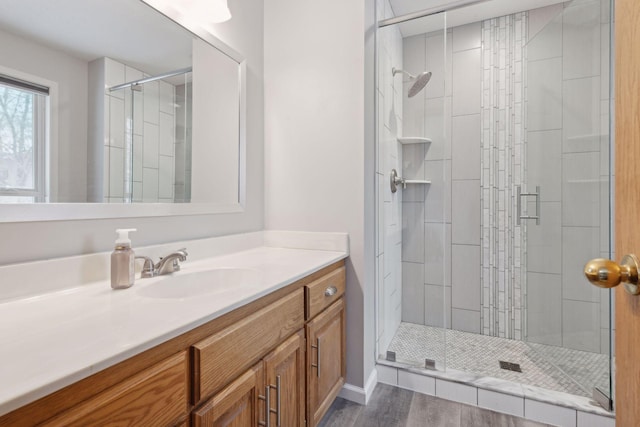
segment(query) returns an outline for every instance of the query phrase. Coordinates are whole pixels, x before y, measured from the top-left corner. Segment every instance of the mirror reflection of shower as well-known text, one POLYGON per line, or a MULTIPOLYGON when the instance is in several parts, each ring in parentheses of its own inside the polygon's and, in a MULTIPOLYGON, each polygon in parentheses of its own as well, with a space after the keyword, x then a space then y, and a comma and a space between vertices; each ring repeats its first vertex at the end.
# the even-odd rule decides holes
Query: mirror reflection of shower
POLYGON ((408 92, 408 97, 411 98, 418 94, 427 84, 430 80, 433 73, 429 71, 425 71, 416 76, 413 75, 405 71, 394 67, 392 69, 392 73, 394 77, 398 73, 406 74, 413 83, 408 92))
POLYGON ((192 67, 183 68, 151 76, 125 65, 125 73, 139 78, 107 88, 108 96, 124 100, 124 115, 117 114, 125 121, 119 125, 124 131, 125 136, 122 153, 116 152, 105 160, 105 169, 109 171, 110 183, 105 195, 108 200, 116 199, 120 202, 181 203, 191 201, 191 119, 192 97, 192 67))

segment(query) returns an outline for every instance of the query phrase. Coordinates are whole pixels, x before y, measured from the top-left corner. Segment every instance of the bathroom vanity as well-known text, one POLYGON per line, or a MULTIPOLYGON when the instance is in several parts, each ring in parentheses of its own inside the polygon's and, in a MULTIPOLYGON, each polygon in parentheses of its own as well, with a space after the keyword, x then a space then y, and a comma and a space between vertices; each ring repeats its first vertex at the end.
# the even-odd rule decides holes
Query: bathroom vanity
MULTIPOLYGON (((122 291, 99 289, 104 283, 87 286, 80 298, 72 292, 51 298, 81 299, 104 298, 100 305, 111 305, 108 309, 88 314, 76 322, 110 321, 125 312, 131 322, 140 321, 140 325, 130 325, 135 330, 116 338, 123 348, 113 348, 112 337, 105 336, 104 345, 111 349, 97 350, 77 342, 88 329, 76 325, 66 332, 81 331, 79 336, 65 338, 61 329, 59 346, 72 345, 78 351, 87 350, 88 355, 76 354, 76 376, 86 376, 75 382, 69 374, 58 381, 42 379, 38 394, 57 388, 66 381, 67 385, 0 416, 0 426, 46 425, 51 426, 123 425, 184 426, 234 425, 245 426, 316 426, 342 388, 345 378, 345 253, 261 247, 209 260, 196 261, 171 277, 149 282, 138 281, 133 288, 122 291), (241 268, 260 273, 261 285, 250 287, 238 286, 217 294, 209 292, 168 296, 162 287, 183 275, 206 280, 215 269, 223 269, 226 276, 234 280, 229 270, 241 268), (121 360, 97 372, 101 363, 86 366, 92 356, 104 351, 112 352, 111 360, 121 360), (157 314, 170 307, 177 311, 163 318, 157 314), (140 342, 147 333, 156 338, 140 342), (129 298, 140 312, 132 311, 129 298)), ((50 357, 26 357, 44 363, 51 358, 51 370, 58 363, 72 368, 73 362, 56 360, 66 351, 42 347, 42 353, 50 357)), ((28 361, 16 357, 17 378, 25 377, 24 383, 30 381, 28 361)), ((26 337, 16 350, 33 351, 38 347, 26 337)), ((182 281, 175 284, 196 289, 201 285, 182 281)), ((13 304, 23 303, 19 300, 0 305, 0 312, 13 304)), ((22 401, 34 395, 26 388, 22 401)), ((16 384, 15 394, 26 384, 16 384)))

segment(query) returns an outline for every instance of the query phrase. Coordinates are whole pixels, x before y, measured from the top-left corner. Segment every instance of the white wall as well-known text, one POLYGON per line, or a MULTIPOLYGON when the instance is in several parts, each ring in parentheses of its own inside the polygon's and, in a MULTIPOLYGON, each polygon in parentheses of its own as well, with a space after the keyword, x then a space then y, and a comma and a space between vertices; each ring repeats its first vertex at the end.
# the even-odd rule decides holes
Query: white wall
MULTIPOLYGON (((362 387, 373 367, 372 328, 373 321, 372 282, 369 268, 374 264, 364 254, 370 249, 365 246, 365 211, 373 212, 372 196, 373 184, 373 170, 365 178, 365 158, 371 154, 365 146, 365 90, 374 91, 373 87, 365 89, 365 2, 332 0, 320 2, 302 2, 298 0, 271 0, 265 6, 265 224, 267 229, 280 229, 322 231, 340 231, 349 233, 351 254, 347 264, 347 383, 362 387)), ((372 245, 371 239, 367 239, 367 245, 372 245)))
POLYGON ((57 109, 58 113, 57 176, 57 186, 58 202, 82 202, 86 200, 86 158, 87 154, 86 145, 76 146, 75 141, 87 141, 87 92, 88 66, 87 62, 73 57, 61 51, 55 50, 7 32, 0 31, 0 66, 9 68, 54 82, 58 83, 58 96, 57 109))
POLYGON ((173 217, 43 222, 21 223, 0 223, 0 235, 4 244, 0 245, 0 265, 18 262, 110 250, 113 245, 115 228, 132 226, 138 228, 138 232, 131 235, 134 246, 229 234, 263 229, 264 216, 263 179, 264 174, 263 153, 263 63, 263 2, 259 0, 248 0, 229 3, 233 18, 228 22, 216 25, 215 35, 247 58, 247 91, 248 95, 247 126, 247 198, 245 212, 237 214, 203 215, 188 217, 173 217))

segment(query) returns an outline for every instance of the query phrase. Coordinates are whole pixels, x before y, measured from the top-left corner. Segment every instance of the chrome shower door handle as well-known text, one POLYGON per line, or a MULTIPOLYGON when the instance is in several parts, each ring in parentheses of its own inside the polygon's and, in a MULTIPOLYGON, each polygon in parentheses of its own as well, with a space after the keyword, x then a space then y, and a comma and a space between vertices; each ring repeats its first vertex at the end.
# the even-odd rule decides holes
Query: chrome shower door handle
POLYGON ((536 219, 536 225, 540 225, 540 210, 541 206, 540 191, 540 186, 536 186, 536 193, 521 193, 521 185, 516 187, 517 194, 516 198, 517 208, 516 221, 516 225, 520 225, 522 220, 536 219), (535 215, 522 215, 522 199, 527 197, 535 197, 536 209, 535 215))
POLYGON ((516 197, 516 205, 517 203, 516 211, 516 225, 520 225, 521 223, 522 207, 522 202, 521 198, 522 198, 521 190, 521 186, 517 186, 516 189, 517 194, 516 197))

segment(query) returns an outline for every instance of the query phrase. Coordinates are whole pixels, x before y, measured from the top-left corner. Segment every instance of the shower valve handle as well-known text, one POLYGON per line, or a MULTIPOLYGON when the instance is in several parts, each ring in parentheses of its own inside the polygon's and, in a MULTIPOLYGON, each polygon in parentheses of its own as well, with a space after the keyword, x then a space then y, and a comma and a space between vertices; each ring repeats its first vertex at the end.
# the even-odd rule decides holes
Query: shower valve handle
POLYGON ((639 260, 634 254, 624 256, 620 264, 614 261, 600 258, 589 261, 585 266, 584 273, 588 280, 594 285, 603 288, 612 288, 622 283, 629 294, 636 295, 640 294, 639 279, 638 280, 639 260))

